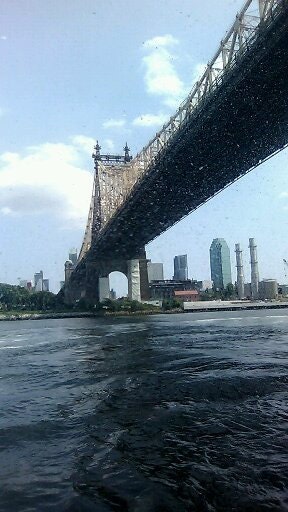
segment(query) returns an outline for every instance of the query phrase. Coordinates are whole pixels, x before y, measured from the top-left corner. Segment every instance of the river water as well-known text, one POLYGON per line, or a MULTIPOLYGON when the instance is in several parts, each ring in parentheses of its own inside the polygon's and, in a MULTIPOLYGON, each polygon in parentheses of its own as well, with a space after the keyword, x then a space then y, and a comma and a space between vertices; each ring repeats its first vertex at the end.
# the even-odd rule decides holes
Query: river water
POLYGON ((288 511, 288 397, 288 310, 263 311, 200 313, 132 318, 76 319, 0 322, 0 512, 55 511, 59 512, 114 511, 128 512, 237 511, 288 511))

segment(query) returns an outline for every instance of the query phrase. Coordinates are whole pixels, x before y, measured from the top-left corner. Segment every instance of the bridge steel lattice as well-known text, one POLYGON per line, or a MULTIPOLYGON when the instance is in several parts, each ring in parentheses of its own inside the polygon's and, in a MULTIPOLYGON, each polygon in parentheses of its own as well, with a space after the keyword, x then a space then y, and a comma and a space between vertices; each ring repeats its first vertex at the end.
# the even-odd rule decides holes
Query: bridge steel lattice
POLYGON ((84 239, 77 267, 68 277, 65 288, 66 300, 71 302, 84 295, 90 303, 99 300, 99 278, 106 278, 112 270, 119 270, 125 273, 130 281, 130 296, 136 298, 147 296, 147 273, 145 269, 145 245, 182 218, 288 144, 288 0, 247 0, 232 26, 221 43, 213 59, 209 62, 203 75, 173 116, 135 158, 131 159, 126 144, 124 157, 101 155, 99 145, 95 146, 95 173, 92 197, 84 239))

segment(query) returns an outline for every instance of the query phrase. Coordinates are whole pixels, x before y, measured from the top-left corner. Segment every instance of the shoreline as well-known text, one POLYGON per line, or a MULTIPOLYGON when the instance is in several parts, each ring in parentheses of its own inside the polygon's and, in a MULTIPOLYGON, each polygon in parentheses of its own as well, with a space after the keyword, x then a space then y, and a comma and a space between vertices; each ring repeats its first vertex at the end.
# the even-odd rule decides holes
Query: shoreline
POLYGON ((288 308, 288 302, 283 302, 273 303, 275 302, 263 303, 225 304, 209 302, 205 306, 201 304, 189 303, 190 308, 178 309, 173 309, 165 311, 161 310, 125 311, 117 311, 95 312, 87 311, 77 312, 73 311, 69 312, 64 312, 26 313, 18 312, 0 313, 0 321, 13 321, 30 320, 53 319, 76 318, 92 318, 115 317, 148 316, 153 315, 193 313, 228 311, 259 310, 286 309, 288 308))
POLYGON ((14 312, 16 313, 10 312, 12 313, 0 313, 0 321, 6 321, 29 320, 53 319, 71 318, 75 318, 90 317, 101 316, 91 312, 68 312, 56 313, 58 312, 50 313, 28 313, 14 312))

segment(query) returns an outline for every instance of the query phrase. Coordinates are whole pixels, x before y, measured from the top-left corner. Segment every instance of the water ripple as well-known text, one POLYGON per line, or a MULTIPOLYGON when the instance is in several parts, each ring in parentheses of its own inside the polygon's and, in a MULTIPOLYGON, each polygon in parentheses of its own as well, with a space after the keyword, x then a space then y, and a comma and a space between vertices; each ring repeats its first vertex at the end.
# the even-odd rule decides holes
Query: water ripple
POLYGON ((60 511, 69 512, 101 511, 145 512, 220 511, 251 512, 288 510, 288 408, 287 404, 288 316, 267 311, 256 313, 206 313, 133 318, 40 320, 36 322, 1 322, 0 421, 0 510, 4 512, 60 511))

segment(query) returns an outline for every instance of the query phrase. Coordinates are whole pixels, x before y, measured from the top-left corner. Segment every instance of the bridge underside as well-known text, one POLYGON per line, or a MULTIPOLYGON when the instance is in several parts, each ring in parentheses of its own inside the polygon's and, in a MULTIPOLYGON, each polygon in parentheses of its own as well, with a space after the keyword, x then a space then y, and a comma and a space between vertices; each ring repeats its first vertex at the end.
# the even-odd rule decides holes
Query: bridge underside
POLYGON ((113 252, 117 257, 131 258, 142 247, 183 217, 280 148, 288 143, 288 17, 287 8, 269 29, 263 28, 248 52, 243 56, 239 56, 239 62, 227 73, 224 81, 191 115, 185 127, 171 140, 154 165, 141 180, 128 199, 104 229, 90 251, 90 258, 95 254, 105 257, 113 252))
POLYGON ((91 247, 73 272, 66 288, 66 300, 72 303, 84 293, 89 302, 95 302, 99 298, 98 279, 117 269, 117 264, 126 266, 127 262, 140 257, 142 271, 141 298, 147 297, 147 266, 141 248, 182 218, 212 197, 226 186, 242 176, 276 151, 284 147, 288 142, 288 3, 284 1, 281 13, 269 27, 262 25, 251 47, 243 54, 239 50, 235 65, 225 71, 222 81, 191 113, 155 159, 153 164, 134 187, 126 200, 92 242, 91 247), (111 254, 117 263, 111 263, 111 254))

